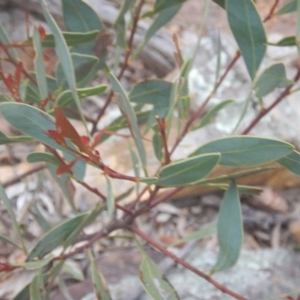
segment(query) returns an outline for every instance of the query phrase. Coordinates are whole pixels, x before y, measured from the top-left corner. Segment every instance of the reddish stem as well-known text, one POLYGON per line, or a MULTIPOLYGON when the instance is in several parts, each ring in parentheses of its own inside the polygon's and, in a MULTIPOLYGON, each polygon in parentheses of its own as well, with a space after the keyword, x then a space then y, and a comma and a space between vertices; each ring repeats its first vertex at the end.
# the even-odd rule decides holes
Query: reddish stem
POLYGON ((286 88, 284 90, 271 105, 267 108, 260 111, 259 113, 253 120, 249 125, 242 133, 244 135, 248 134, 259 121, 267 114, 277 105, 287 96, 289 95, 291 90, 294 85, 300 78, 300 67, 298 67, 298 70, 293 80, 295 82, 286 88))
MULTIPOLYGON (((136 12, 134 16, 133 23, 130 35, 128 42, 127 49, 123 63, 120 71, 118 75, 117 74, 117 79, 120 80, 128 66, 130 56, 132 51, 133 45, 134 36, 136 32, 137 27, 142 8, 145 2, 145 0, 141 0, 136 10, 136 12)), ((91 134, 92 135, 96 132, 97 128, 97 125, 101 118, 104 114, 107 108, 111 102, 114 94, 113 90, 111 90, 104 105, 98 115, 95 122, 94 122, 91 134)))
POLYGON ((169 257, 173 260, 187 269, 191 271, 204 279, 213 285, 222 292, 227 294, 238 300, 246 300, 248 299, 232 291, 223 285, 219 283, 210 277, 210 276, 199 270, 183 260, 179 258, 165 248, 150 237, 141 231, 136 227, 132 226, 131 230, 138 235, 144 240, 160 251, 164 254, 169 257))

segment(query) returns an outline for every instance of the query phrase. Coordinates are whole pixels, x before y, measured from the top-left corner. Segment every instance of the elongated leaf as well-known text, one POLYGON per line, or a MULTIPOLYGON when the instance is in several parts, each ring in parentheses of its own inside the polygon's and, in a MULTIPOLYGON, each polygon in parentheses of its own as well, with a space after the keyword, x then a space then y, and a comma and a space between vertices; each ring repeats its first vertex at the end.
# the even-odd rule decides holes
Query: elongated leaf
POLYGON ((125 15, 129 9, 130 10, 136 1, 137 0, 123 0, 122 3, 118 16, 114 24, 115 28, 116 28, 117 38, 117 44, 119 47, 126 48, 126 30, 125 15))
POLYGON ((42 238, 33 249, 28 256, 26 261, 32 261, 36 257, 42 258, 56 248, 64 243, 65 241, 81 222, 87 214, 82 214, 74 217, 60 224, 52 229, 42 237, 42 238))
POLYGON ((53 34, 55 41, 55 50, 58 57, 64 73, 66 79, 69 87, 72 92, 73 96, 82 120, 85 126, 87 133, 88 131, 87 126, 81 106, 81 103, 76 91, 76 83, 74 70, 69 50, 65 40, 58 26, 53 18, 48 11, 46 5, 45 0, 42 0, 41 3, 44 16, 53 34))
MULTIPOLYGON (((128 128, 128 123, 125 117, 124 116, 120 116, 111 122, 106 128, 106 130, 111 132, 115 132, 119 130, 124 128, 128 128)), ((138 125, 142 125, 146 124, 150 116, 151 112, 152 111, 145 111, 141 112, 135 112, 135 113, 137 120, 138 125)), ((99 143, 102 143, 103 142, 111 136, 112 135, 107 134, 103 134, 103 135, 100 140, 99 143)))
POLYGON ((12 207, 11 202, 8 198, 5 191, 3 187, 0 182, 0 198, 3 202, 7 210, 9 216, 12 223, 12 226, 15 233, 18 238, 21 245, 22 245, 22 249, 25 253, 26 252, 25 245, 24 247, 23 239, 21 234, 19 225, 18 224, 16 219, 15 214, 12 207))
POLYGON ((225 4, 225 1, 227 0, 213 0, 213 2, 214 2, 220 6, 225 9, 226 2, 225 4))
POLYGON ((297 0, 291 0, 290 2, 285 5, 279 10, 276 13, 276 15, 281 15, 293 12, 295 12, 297 8, 297 0))
POLYGON ((120 97, 118 98, 121 112, 126 119, 127 121, 135 143, 138 150, 139 156, 143 167, 146 173, 146 154, 143 142, 142 143, 142 139, 138 126, 136 116, 126 93, 115 76, 111 74, 110 75, 110 80, 112 84, 114 91, 120 94, 120 97))
POLYGON ((39 274, 37 275, 36 275, 30 285, 30 299, 33 300, 43 300, 43 298, 41 294, 41 290, 42 286, 43 283, 39 274))
POLYGON ((95 41, 74 47, 72 50, 72 52, 90 55, 95 55, 100 59, 95 67, 96 71, 97 70, 103 67, 107 56, 107 52, 106 47, 110 43, 110 39, 109 35, 105 35, 104 31, 104 27, 96 12, 89 5, 83 1, 79 0, 63 0, 62 3, 64 22, 68 31, 73 32, 86 32, 99 29, 100 33, 95 41))
POLYGON ((293 151, 291 154, 278 160, 278 163, 290 171, 299 176, 300 176, 300 153, 296 151, 293 151))
POLYGON ((115 210, 115 202, 113 194, 112 185, 110 178, 107 176, 105 176, 107 184, 107 195, 106 200, 108 212, 109 216, 112 217, 115 210))
POLYGON ((47 84, 45 67, 44 63, 44 59, 39 33, 36 27, 34 27, 33 32, 33 42, 35 53, 34 65, 35 67, 36 75, 39 91, 40 96, 40 100, 45 100, 48 96, 48 89, 47 84))
POLYGON ((161 11, 160 12, 157 17, 147 31, 142 42, 141 43, 138 47, 136 51, 134 52, 133 57, 136 57, 147 43, 154 35, 157 31, 165 25, 174 17, 181 7, 181 4, 177 4, 165 9, 161 11))
POLYGON ((54 181, 56 182, 62 194, 64 199, 66 200, 70 207, 73 213, 77 213, 76 208, 74 204, 74 198, 75 188, 70 178, 67 174, 63 174, 59 177, 57 177, 56 172, 57 168, 53 165, 51 164, 47 164, 47 168, 54 181))
POLYGON ((275 43, 270 43, 270 42, 268 43, 269 45, 282 47, 289 46, 295 46, 297 45, 296 40, 296 36, 289 36, 282 38, 279 42, 275 43))
POLYGON ((181 4, 187 0, 175 0, 171 1, 167 0, 156 0, 155 3, 154 9, 154 13, 157 13, 161 11, 176 5, 181 4))
MULTIPOLYGON (((81 98, 88 97, 94 95, 98 95, 104 93, 107 87, 106 85, 100 85, 93 87, 83 88, 77 89, 78 96, 81 98)), ((65 90, 57 96, 57 102, 60 108, 70 107, 69 106, 73 107, 75 106, 75 102, 71 91, 69 90, 65 90)))
POLYGON ((41 212, 37 203, 34 203, 31 209, 31 213, 38 224, 45 234, 47 232, 51 229, 51 226, 44 216, 41 212))
MULTIPOLYGON (((258 187, 249 186, 245 185, 237 185, 237 189, 239 193, 247 194, 252 195, 259 195, 262 193, 263 189, 258 187)), ((229 186, 229 184, 221 183, 212 183, 208 184, 205 184, 205 186, 214 188, 215 189, 223 190, 227 191, 229 186)))
POLYGON ((40 269, 48 264, 53 258, 53 256, 47 256, 49 257, 40 260, 27 262, 21 263, 15 263, 14 266, 19 267, 21 267, 27 270, 36 270, 40 269))
POLYGON ((97 299, 106 300, 111 300, 111 298, 108 287, 103 276, 98 268, 91 250, 88 250, 89 257, 91 264, 91 275, 93 284, 97 299))
POLYGON ((42 152, 31 152, 27 157, 27 161, 31 163, 42 162, 50 163, 59 167, 60 163, 57 158, 52 155, 53 154, 42 152))
MULTIPOLYGON (((71 58, 73 63, 76 83, 77 88, 82 88, 86 86, 95 76, 97 71, 96 66, 98 62, 98 58, 95 56, 83 54, 76 53, 72 53, 71 58)), ((59 86, 62 90, 68 88, 68 82, 65 76, 65 72, 63 67, 61 63, 56 67, 56 78, 59 86)), ((76 93, 79 98, 78 91, 79 89, 76 88, 76 93)), ((74 94, 71 89, 71 91, 74 100, 74 94)))
POLYGON ((0 132, 0 145, 13 143, 22 142, 31 142, 34 140, 30 137, 26 136, 6 136, 4 133, 0 132))
POLYGON ((172 88, 173 84, 169 82, 155 79, 156 80, 148 80, 144 82, 139 83, 134 86, 130 92, 129 97, 130 101, 140 104, 149 104, 153 105, 154 109, 154 114, 163 117, 167 116, 170 104, 170 100, 172 88))
POLYGON ((228 105, 234 102, 233 100, 225 100, 218 104, 206 113, 202 119, 201 118, 200 124, 193 127, 192 130, 194 130, 200 128, 209 124, 213 122, 213 118, 217 115, 218 112, 228 105))
POLYGON ((14 300, 30 300, 30 284, 29 284, 23 288, 13 299, 14 300))
MULTIPOLYGON (((6 33, 4 28, 0 20, 0 40, 3 44, 8 45, 6 44, 11 44, 11 42, 7 35, 7 33, 6 33)), ((18 60, 18 57, 16 51, 12 48, 8 50, 10 51, 9 52, 16 61, 18 60)))
POLYGON ((179 244, 195 240, 200 240, 211 236, 217 233, 217 224, 215 223, 212 224, 204 227, 190 234, 175 242, 169 245, 171 246, 175 246, 179 244))
MULTIPOLYGON (((91 30, 93 31, 81 32, 62 32, 62 34, 68 46, 75 46, 93 41, 95 41, 100 31, 98 30, 91 30)), ((42 47, 48 48, 52 48, 55 47, 55 39, 53 35, 54 34, 47 34, 43 40, 41 41, 42 47)), ((26 40, 25 43, 29 43, 31 42, 30 38, 27 42, 26 40)))
POLYGON ((252 0, 231 0, 226 2, 226 7, 229 24, 240 49, 247 68, 249 74, 252 79, 255 77, 258 68, 265 54, 267 41, 264 28, 260 17, 252 0))
POLYGON ((263 97, 270 93, 271 92, 276 88, 283 88, 288 86, 292 84, 294 82, 288 79, 287 80, 286 74, 285 67, 283 63, 275 63, 267 68, 255 79, 253 87, 256 92, 256 96, 259 97, 263 97))
POLYGON ((21 250, 23 249, 10 239, 2 235, 0 235, 0 240, 5 243, 8 243, 17 248, 21 250))
POLYGON ((213 268, 211 272, 215 272, 220 271, 227 269, 231 267, 237 262, 241 249, 243 238, 243 228, 241 210, 239 197, 236 185, 233 181, 229 187, 225 194, 221 204, 218 219, 218 237, 220 250, 217 262, 213 268))
MULTIPOLYGON (((0 111, 5 119, 13 126, 22 132, 34 138, 42 143, 55 148, 62 151, 65 155, 69 155, 69 161, 73 160, 76 156, 74 154, 59 144, 53 139, 48 136, 47 133, 48 130, 56 130, 54 120, 51 116, 44 112, 26 104, 20 103, 4 103, 0 105, 0 111)), ((85 172, 85 163, 83 160, 79 160, 72 169, 74 175, 78 180, 82 180, 84 176, 85 172)))
POLYGON ((194 152, 191 156, 208 153, 221 152, 221 157, 220 164, 232 166, 252 166, 272 162, 270 161, 275 161, 292 153, 294 147, 290 144, 277 140, 256 137, 244 136, 231 136, 233 137, 222 138, 214 140, 202 146, 194 152))
POLYGON ((63 244, 65 249, 73 243, 83 230, 86 227, 92 223, 101 212, 104 208, 105 206, 104 204, 99 202, 93 209, 87 212, 81 220, 76 227, 73 228, 73 230, 65 240, 63 244))
POLYGON ((145 290, 152 300, 164 300, 166 299, 171 300, 179 300, 177 293, 162 273, 158 267, 148 255, 140 244, 136 238, 135 240, 136 244, 142 256, 142 261, 140 265, 140 279, 145 290))
POLYGON ((211 153, 207 155, 199 155, 191 157, 187 159, 181 160, 170 164, 164 167, 159 170, 159 176, 158 180, 156 184, 163 186, 183 186, 194 183, 198 181, 210 173, 219 161, 220 159, 220 153, 211 153))

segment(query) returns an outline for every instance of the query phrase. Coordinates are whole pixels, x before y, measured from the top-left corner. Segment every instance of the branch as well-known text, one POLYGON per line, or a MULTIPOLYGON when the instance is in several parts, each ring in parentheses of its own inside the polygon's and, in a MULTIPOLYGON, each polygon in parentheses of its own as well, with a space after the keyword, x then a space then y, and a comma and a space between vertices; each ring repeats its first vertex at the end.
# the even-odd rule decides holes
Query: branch
POLYGON ((144 240, 160 251, 164 254, 172 259, 176 262, 204 279, 213 285, 219 290, 229 295, 238 300, 246 300, 248 299, 232 291, 223 285, 219 283, 213 279, 208 275, 194 267, 188 263, 181 259, 176 256, 154 240, 144 233, 137 228, 132 226, 131 229, 134 233, 138 235, 144 240))

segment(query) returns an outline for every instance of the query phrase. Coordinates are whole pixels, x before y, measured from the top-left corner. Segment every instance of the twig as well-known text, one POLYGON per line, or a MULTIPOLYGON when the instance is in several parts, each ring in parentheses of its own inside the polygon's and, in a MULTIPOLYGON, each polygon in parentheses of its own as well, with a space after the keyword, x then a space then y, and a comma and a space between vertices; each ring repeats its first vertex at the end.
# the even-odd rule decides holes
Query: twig
POLYGON ((171 155, 174 152, 178 145, 187 133, 190 127, 193 123, 203 112, 205 108, 213 96, 215 91, 217 90, 222 83, 226 77, 228 73, 232 68, 240 57, 241 55, 240 51, 237 51, 234 57, 227 67, 223 74, 220 78, 215 87, 212 93, 207 97, 199 108, 193 114, 187 121, 181 133, 176 140, 170 152, 171 155))
MULTIPOLYGON (((120 71, 118 75, 117 74, 117 79, 120 80, 128 66, 130 56, 132 51, 133 45, 134 35, 135 35, 139 19, 140 14, 143 6, 145 2, 145 0, 141 0, 136 10, 136 12, 134 16, 133 23, 130 35, 128 42, 127 49, 123 63, 120 71)), ((113 90, 111 90, 104 105, 100 111, 94 123, 93 122, 93 127, 91 131, 91 136, 95 133, 97 129, 97 125, 99 121, 104 114, 107 108, 111 102, 114 94, 113 90)))
POLYGON ((2 184, 3 187, 5 188, 9 186, 13 185, 19 182, 24 178, 27 176, 31 175, 46 168, 46 166, 44 163, 33 168, 26 172, 15 177, 14 178, 7 181, 2 184))
POLYGON ((219 283, 210 277, 210 276, 199 270, 183 260, 179 258, 165 248, 150 237, 141 231, 136 227, 132 226, 130 229, 144 240, 160 251, 164 254, 172 259, 176 262, 204 279, 213 285, 219 290, 229 295, 238 300, 246 300, 248 299, 232 291, 223 285, 219 283))
POLYGON ((284 89, 284 90, 277 98, 269 107, 265 109, 260 111, 259 113, 252 121, 249 125, 242 133, 244 135, 248 134, 259 121, 267 114, 277 105, 287 96, 289 95, 291 90, 294 85, 300 78, 300 67, 298 67, 298 70, 293 80, 295 82, 294 83, 284 89))
MULTIPOLYGON (((86 188, 86 189, 100 197, 100 198, 106 202, 106 197, 97 189, 92 187, 86 183, 82 181, 76 181, 80 184, 86 188)), ((117 203, 115 204, 116 208, 117 208, 130 215, 134 214, 133 213, 131 210, 126 208, 122 206, 117 203)))
POLYGON ((274 14, 274 12, 279 3, 279 0, 275 0, 273 5, 270 10, 268 14, 264 19, 263 22, 266 22, 272 18, 273 18, 274 14))

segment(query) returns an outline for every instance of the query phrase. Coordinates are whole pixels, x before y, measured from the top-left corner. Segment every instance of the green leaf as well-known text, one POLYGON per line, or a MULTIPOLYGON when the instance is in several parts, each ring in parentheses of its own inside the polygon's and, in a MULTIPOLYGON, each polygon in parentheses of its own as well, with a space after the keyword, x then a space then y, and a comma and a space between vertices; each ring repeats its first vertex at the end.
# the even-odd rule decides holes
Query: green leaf
MULTIPOLYGON (((97 70, 96 65, 97 67, 98 59, 96 56, 76 53, 72 53, 71 56, 74 68, 76 84, 78 88, 84 87, 95 77, 97 70)), ((56 75, 57 81, 59 86, 62 90, 68 88, 68 82, 65 73, 64 69, 61 63, 56 67, 56 75)), ((78 93, 78 89, 76 88, 76 93, 79 97, 78 93)), ((74 94, 71 89, 71 91, 74 100, 74 94)))
POLYGON ((154 151, 154 153, 157 159, 161 162, 163 158, 163 154, 162 147, 163 147, 162 143, 162 139, 160 133, 155 130, 155 131, 152 138, 152 143, 154 151))
POLYGON ((97 66, 95 66, 96 71, 104 66, 107 55, 107 50, 105 50, 105 45, 103 51, 97 51, 98 45, 102 46, 103 38, 101 38, 101 34, 105 29, 103 25, 96 12, 87 4, 83 1, 79 0, 63 0, 62 4, 64 20, 65 25, 68 31, 73 32, 88 32, 94 30, 99 30, 100 33, 96 41, 77 46, 72 49, 72 53, 73 52, 90 55, 96 55, 99 59, 97 66))
MULTIPOLYGON (((263 189, 258 187, 249 186, 245 185, 238 185, 237 188, 239 193, 247 194, 252 195, 259 195, 262 193, 263 189)), ((206 184, 203 186, 211 187, 215 189, 226 190, 224 191, 228 190, 229 184, 221 183, 209 183, 211 184, 206 184)))
MULTIPOLYGON (((13 126, 25 134, 34 138, 42 143, 55 148, 62 151, 65 155, 69 155, 71 159, 69 161, 75 158, 74 154, 62 146, 57 143, 47 135, 47 130, 56 130, 53 118, 48 114, 38 109, 23 103, 2 103, 0 106, 0 111, 5 119, 13 126)), ((74 175, 78 180, 82 180, 84 176, 85 170, 85 163, 83 160, 79 160, 72 169, 74 175)))
POLYGON ((256 96, 259 97, 263 97, 270 93, 271 92, 276 88, 283 88, 288 86, 292 84, 294 82, 288 79, 287 80, 286 74, 285 67, 283 63, 275 63, 270 66, 263 71, 254 81, 253 88, 256 92, 256 96))
POLYGON ((244 136, 233 136, 231 137, 215 139, 202 146, 190 155, 191 156, 202 154, 220 152, 221 156, 220 164, 225 165, 241 167, 244 166, 250 166, 267 163, 275 161, 292 153, 294 146, 290 144, 277 140, 256 137, 244 136))
POLYGON ((10 239, 2 235, 0 235, 0 240, 5 243, 8 243, 17 248, 21 250, 23 249, 10 239))
POLYGON ((120 97, 118 97, 118 100, 121 112, 126 119, 127 121, 139 154, 140 159, 145 172, 146 174, 146 164, 147 166, 146 158, 146 154, 144 146, 140 132, 138 126, 136 116, 126 93, 115 76, 111 74, 110 75, 110 80, 113 87, 114 91, 120 94, 120 97))
POLYGON ((34 25, 33 34, 33 42, 35 54, 34 64, 36 73, 36 77, 38 85, 39 93, 40 100, 45 100, 48 96, 48 91, 46 78, 46 74, 44 62, 44 58, 43 54, 42 49, 39 33, 36 27, 34 25))
POLYGON ((213 118, 217 115, 217 113, 221 110, 226 106, 234 102, 234 100, 225 100, 218 104, 207 112, 203 117, 198 125, 195 126, 191 129, 194 130, 203 127, 213 122, 213 118))
POLYGON ((299 176, 300 176, 300 153, 296 151, 293 151, 291 154, 278 160, 277 162, 284 167, 293 173, 299 176))
MULTIPOLYGON (((82 32, 62 32, 62 34, 68 46, 76 46, 82 44, 84 44, 90 42, 95 41, 98 36, 100 31, 98 30, 90 30, 92 31, 82 32)), ((45 38, 41 42, 42 46, 46 48, 51 48, 55 47, 55 39, 53 34, 47 34, 45 38)), ((25 43, 29 43, 31 42, 30 38, 27 42, 26 40, 25 43)))
POLYGON ((13 299, 14 300, 30 300, 30 286, 29 284, 23 288, 13 299))
POLYGON ((83 1, 79 0, 65 0, 62 2, 65 25, 68 31, 75 32, 87 32, 93 30, 98 30, 102 31, 104 29, 103 25, 95 11, 87 4, 83 1))
POLYGON ((161 11, 172 7, 173 6, 181 4, 185 2, 187 0, 172 0, 174 1, 166 0, 156 0, 155 3, 154 9, 154 13, 157 13, 161 11))
POLYGON ((226 9, 229 23, 230 27, 240 49, 246 65, 249 74, 252 79, 254 78, 262 60, 265 54, 267 41, 264 28, 260 17, 252 0, 231 0, 226 2, 226 9))
POLYGON ((217 262, 213 268, 211 272, 215 272, 224 270, 228 269, 234 265, 237 261, 241 250, 243 238, 243 228, 241 210, 240 201, 236 185, 233 181, 227 190, 221 203, 218 219, 218 238, 219 242, 220 250, 217 262))
POLYGON ((27 161, 30 163, 43 162, 50 163, 59 167, 60 163, 57 158, 52 155, 53 154, 42 152, 31 152, 27 157, 27 161))
MULTIPOLYGON (((87 97, 104 93, 107 87, 106 85, 99 85, 97 86, 77 89, 77 92, 80 99, 87 97)), ((62 108, 68 107, 70 106, 74 107, 75 103, 72 93, 70 90, 66 90, 64 91, 58 95, 57 100, 58 105, 62 108)))
POLYGON ((22 246, 22 250, 26 253, 26 250, 21 233, 20 228, 17 222, 15 214, 13 210, 12 205, 10 200, 7 196, 5 190, 1 184, 0 182, 0 198, 3 202, 7 210, 9 216, 12 223, 12 227, 14 232, 18 238, 22 246))
POLYGON ((163 186, 183 186, 195 183, 210 173, 219 161, 220 159, 220 153, 209 153, 211 154, 199 155, 195 156, 185 159, 177 161, 165 166, 158 171, 159 178, 156 184, 163 186))
POLYGON ((60 273, 63 274, 70 274, 72 277, 73 278, 78 281, 82 281, 86 278, 85 277, 81 268, 83 267, 73 260, 66 260, 62 268, 60 273))
MULTIPOLYGON (((177 13, 181 7, 181 4, 177 4, 163 10, 159 12, 158 16, 157 17, 153 22, 147 31, 145 35, 143 40, 136 50, 133 55, 134 58, 140 53, 143 48, 151 38, 158 30, 169 22, 177 13)), ((172 1, 167 1, 170 2, 172 1)))
MULTIPOLYGON (((128 123, 124 116, 120 116, 114 120, 105 128, 106 130, 111 132, 115 132, 119 130, 124 128, 128 128, 128 123)), ((151 111, 145 111, 141 112, 135 112, 135 113, 137 120, 137 124, 139 125, 143 125, 147 123, 147 119, 148 120, 151 113, 151 111)), ((110 134, 103 134, 103 135, 100 140, 99 143, 102 143, 103 142, 111 136, 110 134)))
POLYGON ((46 220, 44 216, 41 212, 37 204, 38 203, 34 203, 32 207, 31 208, 31 213, 33 216, 35 220, 43 231, 44 233, 48 232, 51 228, 51 226, 47 220, 46 220))
POLYGON ((276 13, 276 15, 281 15, 289 13, 294 12, 297 10, 297 0, 293 0, 291 1, 285 5, 279 10, 276 13))
POLYGON ((48 264, 53 260, 53 256, 47 256, 49 257, 40 260, 27 262, 22 263, 18 263, 12 264, 17 267, 21 267, 27 270, 36 270, 40 269, 48 264))
POLYGON ((268 45, 283 47, 288 46, 295 46, 297 45, 296 40, 296 36, 289 36, 282 38, 279 42, 275 43, 270 43, 269 41, 268 45))
POLYGON ((40 289, 42 288, 43 284, 42 280, 40 276, 40 274, 39 274, 37 275, 36 275, 30 285, 30 300, 43 300, 40 289))
POLYGON ((76 216, 61 223, 53 228, 43 236, 28 256, 26 261, 32 261, 36 257, 42 258, 56 248, 64 243, 65 241, 81 222, 85 218, 86 214, 81 214, 76 216))
POLYGON ((171 244, 170 243, 170 247, 175 246, 179 244, 195 240, 200 240, 211 236, 217 233, 217 224, 215 223, 213 223, 190 234, 175 242, 171 244))
POLYGON ((56 172, 57 167, 51 164, 47 164, 47 168, 54 181, 56 182, 59 188, 62 193, 64 199, 66 200, 70 207, 73 213, 77 213, 76 208, 74 204, 73 198, 74 198, 75 189, 70 178, 67 174, 63 174, 59 177, 57 177, 56 172))
POLYGON ((116 43, 119 47, 126 48, 126 31, 125 14, 126 14, 128 10, 130 10, 133 5, 135 4, 136 0, 123 0, 122 3, 118 16, 114 24, 114 26, 116 29, 117 37, 117 41, 116 43))
POLYGON ((225 1, 227 0, 213 0, 213 2, 214 2, 220 6, 221 6, 224 10, 226 5, 225 1))
POLYGON ((111 300, 111 298, 108 287, 103 276, 99 270, 96 263, 93 255, 90 249, 88 251, 89 257, 91 264, 91 275, 93 284, 97 299, 106 300, 111 300))
POLYGON ((156 300, 166 300, 164 299, 173 300, 180 300, 176 292, 157 266, 144 250, 136 238, 135 240, 136 244, 142 256, 142 261, 140 265, 140 274, 139 272, 141 282, 145 290, 151 299, 156 300))
MULTIPOLYGON (((11 44, 11 42, 0 20, 0 39, 1 43, 3 43, 5 45, 11 44)), ((10 48, 9 51, 10 55, 12 56, 15 61, 18 61, 18 57, 16 51, 12 48, 10 48)))
POLYGON ((6 136, 4 133, 0 132, 0 145, 13 143, 22 142, 31 142, 34 140, 30 137, 26 136, 6 136))
POLYGON ((65 249, 72 244, 84 229, 86 227, 92 223, 98 216, 101 213, 105 206, 103 203, 99 202, 94 208, 84 214, 84 216, 81 220, 77 225, 77 226, 73 228, 73 230, 65 240, 63 244, 65 249))
POLYGON ((46 5, 45 0, 42 0, 41 3, 44 16, 54 36, 55 42, 55 48, 56 54, 59 60, 69 87, 72 92, 82 121, 85 126, 87 132, 89 132, 87 126, 84 116, 79 98, 76 91, 76 85, 75 74, 70 53, 68 47, 64 38, 58 26, 53 18, 50 14, 46 5))
POLYGON ((107 176, 105 176, 107 184, 107 191, 106 202, 107 204, 108 214, 111 218, 113 216, 115 209, 115 202, 112 188, 112 184, 110 178, 107 176))
POLYGON ((173 84, 169 82, 161 80, 156 79, 154 80, 149 80, 139 83, 134 86, 130 92, 129 97, 130 101, 140 104, 149 104, 153 105, 154 109, 154 115, 157 115, 161 117, 165 117, 167 116, 170 104, 170 100, 173 84))

